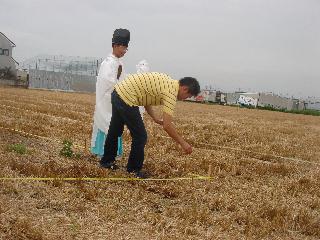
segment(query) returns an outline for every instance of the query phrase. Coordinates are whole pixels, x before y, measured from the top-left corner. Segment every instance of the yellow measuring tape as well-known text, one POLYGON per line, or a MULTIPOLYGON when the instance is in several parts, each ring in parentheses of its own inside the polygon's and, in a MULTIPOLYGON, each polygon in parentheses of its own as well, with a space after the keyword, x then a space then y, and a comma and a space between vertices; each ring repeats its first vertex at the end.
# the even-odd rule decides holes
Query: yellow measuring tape
POLYGON ((197 180, 211 180, 214 178, 207 176, 196 176, 194 177, 186 177, 166 178, 132 178, 118 177, 102 178, 94 177, 74 178, 69 177, 63 178, 43 177, 0 177, 0 181, 13 181, 17 180, 32 181, 175 181, 192 180, 190 181, 197 180))
MULTIPOLYGON (((88 177, 78 178, 66 177, 62 178, 56 177, 58 178, 50 177, 0 177, 0 181, 13 181, 17 180, 32 181, 110 181, 164 181, 175 181, 192 180, 190 181, 197 180, 212 180, 213 178, 209 176, 202 176, 193 174, 189 174, 194 176, 190 177, 186 177, 166 178, 137 178, 115 177, 104 178, 98 177, 88 177)), ((40 138, 57 142, 61 142, 63 141, 56 140, 51 138, 25 132, 20 130, 2 127, 0 125, 0 128, 6 130, 16 132, 24 135, 29 136, 40 138)), ((83 146, 77 145, 76 146, 84 148, 83 146)))
MULTIPOLYGON (((213 178, 209 176, 204 176, 194 175, 194 177, 189 177, 167 178, 148 178, 144 179, 140 178, 125 178, 121 177, 117 178, 50 178, 24 177, 18 178, 20 177, 0 177, 0 180, 12 181, 14 180, 37 181, 95 181, 167 181, 196 180, 210 180, 213 178)), ((252 153, 257 154, 265 155, 286 160, 303 163, 311 164, 318 167, 320 165, 319 163, 311 162, 300 159, 291 158, 274 155, 261 153, 248 150, 244 149, 239 149, 231 147, 221 146, 213 144, 197 143, 200 145, 210 147, 208 146, 232 150, 252 153)), ((9 131, 13 131, 24 135, 29 136, 40 138, 52 141, 61 143, 61 141, 47 137, 41 136, 34 134, 28 133, 20 130, 2 127, 1 128, 9 131)), ((85 148, 85 147, 75 144, 73 145, 79 148, 85 148)), ((164 138, 170 138, 165 136, 160 136, 164 138)), ((207 174, 210 175, 212 174, 207 174)))

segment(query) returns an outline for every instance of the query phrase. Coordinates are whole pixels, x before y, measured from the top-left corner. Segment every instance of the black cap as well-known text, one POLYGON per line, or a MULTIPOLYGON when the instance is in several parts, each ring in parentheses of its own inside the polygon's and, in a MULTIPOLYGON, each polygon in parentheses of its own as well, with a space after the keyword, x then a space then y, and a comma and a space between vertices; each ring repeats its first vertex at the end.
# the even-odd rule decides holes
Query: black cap
POLYGON ((117 44, 125 46, 128 46, 128 44, 130 40, 130 34, 129 30, 120 28, 115 30, 112 39, 112 44, 117 44))

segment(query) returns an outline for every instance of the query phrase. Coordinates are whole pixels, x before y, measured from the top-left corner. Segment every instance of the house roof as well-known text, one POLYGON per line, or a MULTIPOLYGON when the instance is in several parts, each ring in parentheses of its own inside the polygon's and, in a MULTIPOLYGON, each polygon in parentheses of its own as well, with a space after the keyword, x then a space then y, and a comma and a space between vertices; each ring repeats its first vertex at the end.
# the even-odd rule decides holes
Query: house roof
POLYGON ((18 65, 20 64, 12 57, 11 57, 14 62, 18 65))
POLYGON ((0 34, 4 36, 12 45, 12 47, 16 47, 16 46, 6 35, 1 32, 0 33, 0 34))

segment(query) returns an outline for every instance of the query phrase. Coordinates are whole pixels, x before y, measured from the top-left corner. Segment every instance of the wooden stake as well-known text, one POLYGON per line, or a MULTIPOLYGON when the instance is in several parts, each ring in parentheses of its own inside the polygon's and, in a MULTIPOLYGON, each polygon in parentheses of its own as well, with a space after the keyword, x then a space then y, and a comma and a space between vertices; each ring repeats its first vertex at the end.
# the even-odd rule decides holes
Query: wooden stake
POLYGON ((212 166, 213 165, 209 164, 208 171, 208 177, 211 177, 212 175, 212 166))

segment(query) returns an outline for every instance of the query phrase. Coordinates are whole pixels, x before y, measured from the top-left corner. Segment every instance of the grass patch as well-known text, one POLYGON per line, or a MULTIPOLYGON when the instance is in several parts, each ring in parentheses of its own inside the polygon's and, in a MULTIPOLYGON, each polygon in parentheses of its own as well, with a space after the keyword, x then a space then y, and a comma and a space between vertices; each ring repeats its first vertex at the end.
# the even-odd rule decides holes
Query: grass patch
POLYGON ((74 154, 72 148, 73 143, 72 142, 68 140, 64 140, 63 142, 63 146, 61 150, 60 151, 60 155, 65 156, 63 157, 71 158, 73 155, 74 154))
POLYGON ((29 153, 28 152, 27 148, 24 144, 18 143, 16 144, 11 144, 7 146, 7 151, 14 152, 15 152, 22 155, 25 154, 29 153))
POLYGON ((75 153, 72 149, 73 143, 69 140, 64 140, 63 142, 63 146, 61 150, 60 151, 60 155, 68 158, 73 158, 73 157, 78 159, 81 158, 81 154, 79 153, 75 153))

